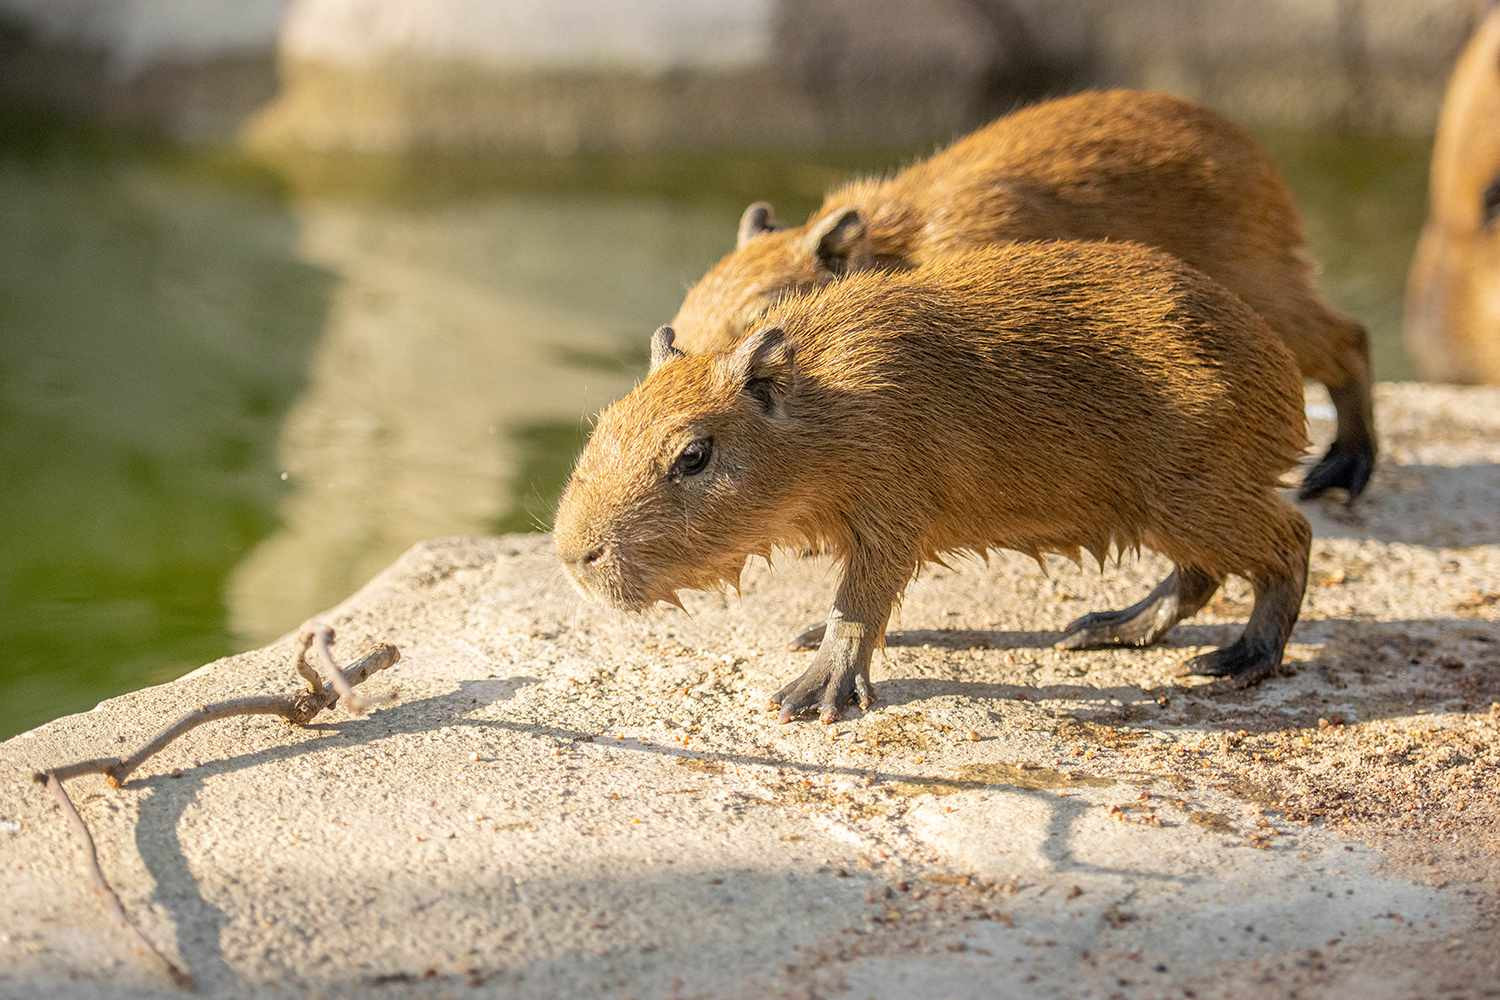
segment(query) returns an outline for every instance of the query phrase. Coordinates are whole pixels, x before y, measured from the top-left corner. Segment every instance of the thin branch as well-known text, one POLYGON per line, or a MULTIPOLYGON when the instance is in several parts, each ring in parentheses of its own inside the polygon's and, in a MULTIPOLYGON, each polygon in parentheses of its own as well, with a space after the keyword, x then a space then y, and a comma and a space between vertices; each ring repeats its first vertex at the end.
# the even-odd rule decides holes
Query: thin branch
MULTIPOLYGON (((340 696, 331 686, 320 684, 318 693, 305 692, 295 696, 283 695, 256 696, 215 703, 201 707, 185 715, 129 756, 88 760, 50 769, 47 773, 64 780, 92 773, 103 773, 114 787, 120 787, 130 774, 180 736, 206 723, 235 716, 254 715, 276 715, 295 725, 305 725, 315 716, 340 700, 340 696)), ((348 668, 337 672, 345 685, 351 688, 375 673, 394 665, 401 657, 398 649, 388 644, 379 644, 348 668)), ((38 775, 37 780, 43 780, 46 775, 38 775)))
POLYGON ((344 679, 343 674, 332 657, 331 644, 334 639, 334 630, 326 624, 319 624, 312 629, 312 640, 315 647, 325 680, 330 683, 343 701, 347 710, 358 715, 363 714, 365 709, 354 693, 352 686, 344 679))
POLYGON ((316 694, 323 685, 317 673, 306 661, 306 655, 313 642, 314 636, 313 631, 305 628, 300 634, 298 638, 299 647, 294 659, 294 667, 307 684, 308 692, 316 694))
POLYGON ((389 644, 377 644, 347 668, 339 669, 331 654, 332 628, 320 626, 301 634, 294 667, 309 688, 295 695, 269 695, 241 698, 205 705, 183 716, 129 756, 80 761, 35 774, 33 779, 50 789, 83 843, 92 881, 107 908, 135 939, 139 949, 158 960, 174 983, 185 990, 193 988, 192 978, 158 951, 130 920, 119 898, 106 879, 100 866, 96 845, 86 825, 62 785, 67 780, 87 774, 103 774, 113 787, 120 787, 134 771, 182 735, 206 723, 230 717, 249 715, 276 715, 295 725, 304 725, 342 699, 352 708, 354 686, 400 661, 400 650, 389 644), (329 672, 329 684, 321 682, 304 660, 310 646, 315 645, 329 672))
POLYGON ((100 865, 96 845, 86 825, 65 790, 61 778, 50 773, 45 776, 45 783, 61 807, 73 830, 84 843, 86 861, 94 887, 106 909, 133 939, 137 950, 145 956, 158 962, 175 985, 184 990, 195 989, 193 978, 158 950, 129 918, 118 896, 107 880, 100 865))

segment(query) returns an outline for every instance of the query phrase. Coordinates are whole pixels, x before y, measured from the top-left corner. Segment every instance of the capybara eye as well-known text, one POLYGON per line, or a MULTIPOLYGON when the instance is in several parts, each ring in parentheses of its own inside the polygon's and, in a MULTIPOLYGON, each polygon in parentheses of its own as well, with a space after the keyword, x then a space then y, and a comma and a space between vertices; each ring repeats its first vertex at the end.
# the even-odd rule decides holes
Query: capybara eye
POLYGON ((674 480, 699 474, 705 469, 712 455, 713 442, 711 438, 696 439, 685 447, 674 462, 669 473, 674 480))
POLYGON ((1482 210, 1484 225, 1493 225, 1500 216, 1500 177, 1496 177, 1484 191, 1482 197, 1482 210))

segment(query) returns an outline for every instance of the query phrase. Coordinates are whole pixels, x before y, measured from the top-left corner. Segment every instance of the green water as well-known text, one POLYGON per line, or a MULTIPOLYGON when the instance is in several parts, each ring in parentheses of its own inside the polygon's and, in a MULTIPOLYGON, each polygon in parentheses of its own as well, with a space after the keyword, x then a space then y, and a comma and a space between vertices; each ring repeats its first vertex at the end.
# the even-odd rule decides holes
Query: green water
MULTIPOLYGON (((891 156, 691 160, 682 157, 537 163, 306 160, 273 166, 8 125, 0 136, 0 510, 6 534, 0 549, 0 737, 274 637, 340 599, 414 540, 444 533, 527 530, 543 525, 585 429, 584 416, 626 388, 643 363, 648 332, 673 312, 682 288, 729 246, 740 207, 770 196, 787 219, 802 216, 846 170, 892 162, 891 156)), ((1408 376, 1397 329, 1404 271, 1423 212, 1426 147, 1420 142, 1272 134, 1265 137, 1301 197, 1331 298, 1370 324, 1382 378, 1408 376)))

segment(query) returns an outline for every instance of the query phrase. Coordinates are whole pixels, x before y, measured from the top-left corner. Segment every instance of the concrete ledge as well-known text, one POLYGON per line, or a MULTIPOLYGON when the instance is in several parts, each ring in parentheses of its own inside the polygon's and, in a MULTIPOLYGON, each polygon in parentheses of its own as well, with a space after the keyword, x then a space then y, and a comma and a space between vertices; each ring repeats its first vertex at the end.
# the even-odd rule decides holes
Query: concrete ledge
MULTIPOLYGON (((215 995, 708 996, 1469 996, 1496 995, 1500 819, 1500 392, 1401 385, 1380 387, 1385 463, 1357 513, 1309 505, 1317 531, 1312 582, 1285 677, 1243 693, 1174 678, 1180 660, 1233 634, 1248 609, 1246 588, 1233 587, 1155 650, 1064 654, 1048 648, 1055 629, 1078 612, 1134 599, 1162 572, 1153 559, 1100 573, 1059 563, 1045 576, 1019 556, 928 574, 913 586, 877 676, 878 710, 834 726, 778 726, 763 701, 794 665, 785 637, 820 616, 832 585, 826 564, 790 561, 749 571, 743 599, 698 596, 691 617, 620 618, 577 603, 541 537, 439 540, 419 545, 330 615, 348 654, 365 638, 398 642, 404 661, 369 684, 401 702, 360 720, 339 713, 303 732, 266 719, 234 720, 194 732, 118 792, 88 778, 73 786, 127 907, 215 995)), ((52 723, 0 745, 0 995, 169 996, 98 910, 58 813, 28 780, 35 767, 112 751, 200 701, 290 686, 287 640, 52 723)))

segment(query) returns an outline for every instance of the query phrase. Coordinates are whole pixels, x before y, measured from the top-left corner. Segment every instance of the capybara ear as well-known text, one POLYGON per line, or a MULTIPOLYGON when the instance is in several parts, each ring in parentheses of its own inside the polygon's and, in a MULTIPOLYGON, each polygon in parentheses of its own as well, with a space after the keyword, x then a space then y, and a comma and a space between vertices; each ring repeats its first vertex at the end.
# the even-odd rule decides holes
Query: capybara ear
POLYGON ((751 240, 757 236, 774 231, 780 228, 775 222, 773 208, 767 201, 757 201, 746 208, 739 221, 737 239, 737 248, 743 247, 751 240))
POLYGON ((730 370, 743 386, 745 393, 755 398, 770 416, 785 416, 785 403, 795 384, 794 348, 780 327, 768 327, 751 334, 734 349, 727 362, 730 370))
POLYGON ((849 260, 866 236, 866 226, 858 210, 852 207, 838 211, 832 212, 816 222, 809 231, 807 242, 821 267, 835 274, 843 274, 848 268, 849 260))
POLYGON ((651 339, 649 371, 654 371, 663 364, 672 359, 683 356, 684 352, 674 347, 675 333, 670 326, 663 325, 656 330, 651 339))

